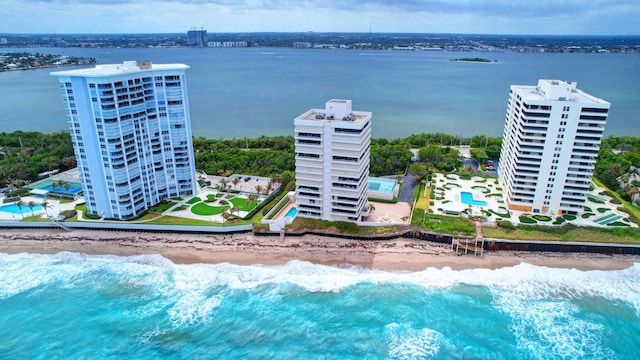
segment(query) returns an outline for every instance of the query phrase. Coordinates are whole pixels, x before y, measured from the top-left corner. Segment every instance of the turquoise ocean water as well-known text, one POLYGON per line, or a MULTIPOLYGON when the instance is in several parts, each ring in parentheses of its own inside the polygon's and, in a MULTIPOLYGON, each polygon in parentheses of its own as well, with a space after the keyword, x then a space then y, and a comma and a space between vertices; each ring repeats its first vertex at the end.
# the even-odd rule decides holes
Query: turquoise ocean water
MULTIPOLYGON (((256 48, 223 49, 217 48, 100 49, 65 48, 5 49, 7 50, 95 57, 99 62, 120 63, 125 60, 150 60, 156 63, 184 63, 190 66, 187 76, 193 135, 212 138, 253 137, 264 135, 293 135, 293 118, 311 108, 323 108, 326 101, 332 98, 353 99, 353 110, 373 111, 372 136, 390 138, 405 137, 411 134, 444 132, 455 135, 468 136, 480 134, 502 136, 510 84, 535 85, 540 77, 577 82, 580 89, 613 103, 606 127, 606 134, 639 136, 638 115, 640 111, 640 54, 535 54, 503 52, 487 53, 375 51, 256 48), (476 56, 498 61, 490 64, 453 62, 449 59, 476 56)), ((63 101, 57 80, 48 74, 55 69, 0 73, 0 128, 4 131, 20 130, 49 132, 67 130, 63 101)))
POLYGON ((539 267, 525 264, 496 270, 479 269, 459 271, 429 268, 419 272, 382 272, 353 267, 330 267, 295 261, 282 266, 191 265, 177 265, 157 255, 129 257, 91 256, 72 253, 61 253, 54 255, 0 254, 0 358, 9 359, 485 359, 640 359, 640 264, 622 271, 584 271, 539 267))

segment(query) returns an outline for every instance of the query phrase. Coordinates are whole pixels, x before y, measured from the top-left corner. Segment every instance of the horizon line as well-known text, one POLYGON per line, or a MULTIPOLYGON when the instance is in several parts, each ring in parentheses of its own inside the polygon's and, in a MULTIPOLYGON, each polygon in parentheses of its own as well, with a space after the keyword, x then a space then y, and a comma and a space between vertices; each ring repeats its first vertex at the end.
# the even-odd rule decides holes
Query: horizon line
MULTIPOLYGON (((211 32, 205 29, 201 29, 210 34, 310 34, 347 34, 376 35, 396 34, 419 35, 455 35, 478 36, 530 36, 553 37, 567 36, 572 37, 640 37, 640 33, 636 34, 545 34, 523 33, 463 33, 441 32, 357 32, 353 31, 351 32, 329 31, 325 32, 321 31, 245 31, 211 32)), ((37 32, 31 33, 27 32, 5 33, 0 33, 0 35, 47 35, 51 36, 78 35, 166 35, 183 34, 193 30, 188 29, 183 32, 151 32, 147 33, 143 32, 105 32, 99 33, 85 32, 87 33, 77 32, 61 33, 55 32, 51 33, 37 32)))

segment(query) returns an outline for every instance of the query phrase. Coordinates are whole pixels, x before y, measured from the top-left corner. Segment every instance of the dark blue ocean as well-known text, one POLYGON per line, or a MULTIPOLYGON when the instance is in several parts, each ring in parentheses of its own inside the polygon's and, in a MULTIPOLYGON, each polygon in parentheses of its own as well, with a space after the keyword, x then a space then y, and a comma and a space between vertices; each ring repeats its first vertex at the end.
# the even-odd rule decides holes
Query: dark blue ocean
MULTIPOLYGON (((215 138, 254 137, 262 135, 287 135, 293 133, 293 119, 310 108, 321 107, 331 98, 353 99, 354 110, 372 111, 374 115, 373 137, 395 138, 422 132, 441 132, 465 136, 482 134, 502 136, 510 84, 536 85, 539 78, 551 78, 577 82, 580 89, 612 103, 605 134, 640 135, 638 116, 640 112, 640 54, 535 54, 503 52, 487 53, 377 51, 256 48, 223 49, 219 48, 97 49, 64 48, 9 49, 5 51, 23 51, 94 57, 100 62, 117 63, 127 60, 150 60, 157 63, 178 62, 192 66, 187 73, 193 135, 215 138), (450 62, 451 58, 480 56, 498 61, 490 64, 450 62)), ((66 119, 57 80, 48 74, 54 69, 0 73, 0 131, 29 130, 52 132, 66 129, 66 119)))
POLYGON ((640 264, 622 271, 584 271, 548 268, 524 264, 495 270, 479 269, 458 271, 428 268, 418 272, 383 272, 354 267, 331 267, 296 261, 281 266, 193 265, 177 265, 158 255, 129 257, 93 256, 70 253, 51 255, 19 254, 0 254, 0 358, 6 359, 640 359, 640 264))

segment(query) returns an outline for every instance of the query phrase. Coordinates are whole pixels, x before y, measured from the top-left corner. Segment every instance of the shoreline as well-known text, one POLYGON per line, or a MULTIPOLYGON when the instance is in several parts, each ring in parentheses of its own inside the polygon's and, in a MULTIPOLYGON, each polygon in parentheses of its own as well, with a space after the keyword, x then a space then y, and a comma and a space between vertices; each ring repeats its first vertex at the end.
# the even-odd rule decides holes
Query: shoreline
POLYGON ((492 269, 515 266, 523 262, 539 266, 584 270, 622 270, 640 262, 640 256, 568 253, 518 252, 510 251, 486 252, 483 257, 471 255, 458 255, 447 245, 411 239, 397 239, 385 241, 367 241, 349 240, 309 235, 301 237, 286 237, 283 242, 277 237, 256 236, 251 233, 227 234, 142 233, 102 230, 75 230, 71 232, 53 229, 4 230, 0 236, 0 252, 12 254, 23 253, 53 254, 65 251, 96 255, 131 256, 149 254, 158 254, 178 264, 210 263, 229 263, 239 265, 282 265, 293 260, 307 261, 312 263, 333 266, 355 265, 370 269, 385 271, 422 271, 429 268, 460 270, 481 268, 492 269))

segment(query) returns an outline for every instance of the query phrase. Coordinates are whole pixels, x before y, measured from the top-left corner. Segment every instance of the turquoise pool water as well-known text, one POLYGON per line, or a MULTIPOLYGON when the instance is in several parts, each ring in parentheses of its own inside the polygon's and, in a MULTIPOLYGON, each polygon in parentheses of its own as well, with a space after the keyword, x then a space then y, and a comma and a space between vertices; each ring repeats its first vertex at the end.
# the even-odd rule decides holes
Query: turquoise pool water
POLYGON ((295 218, 297 214, 297 208, 295 207, 293 207, 289 209, 285 215, 285 217, 288 217, 295 218))
POLYGON ((472 193, 468 192, 461 192, 461 202, 465 204, 475 205, 482 206, 487 206, 487 202, 473 199, 473 197, 472 193))
POLYGON ((368 178, 368 190, 383 193, 392 194, 396 183, 394 180, 390 180, 377 178, 368 178))
POLYGON ((11 204, 9 205, 5 205, 0 207, 0 211, 6 212, 14 214, 30 214, 33 209, 34 212, 42 209, 42 206, 39 204, 35 205, 32 209, 26 205, 23 205, 20 210, 20 207, 16 204, 11 204))
POLYGON ((55 188, 50 184, 49 184, 39 188, 42 190, 46 190, 55 193, 70 195, 75 195, 81 192, 82 192, 82 187, 77 185, 70 185, 68 190, 64 187, 62 187, 56 186, 55 188))

